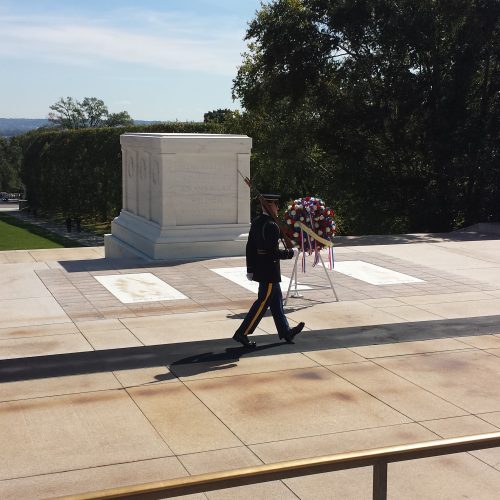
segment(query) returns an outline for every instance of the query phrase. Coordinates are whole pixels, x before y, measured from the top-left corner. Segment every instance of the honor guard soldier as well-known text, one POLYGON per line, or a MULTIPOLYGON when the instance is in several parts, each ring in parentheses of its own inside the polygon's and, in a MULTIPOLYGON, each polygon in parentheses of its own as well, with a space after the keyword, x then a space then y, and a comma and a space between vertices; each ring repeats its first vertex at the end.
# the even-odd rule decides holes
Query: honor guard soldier
POLYGON ((284 339, 289 343, 293 343, 294 337, 304 329, 304 322, 300 323, 291 329, 283 310, 282 293, 280 285, 281 280, 280 259, 291 259, 300 251, 296 248, 284 249, 279 249, 280 229, 274 220, 277 216, 279 195, 275 194, 263 194, 261 195, 267 202, 267 208, 274 213, 269 214, 262 205, 262 213, 252 222, 246 247, 247 278, 251 281, 255 281, 259 283, 258 297, 251 307, 242 323, 232 338, 247 347, 255 347, 256 343, 249 340, 248 335, 253 333, 266 311, 270 307, 280 340, 284 339))

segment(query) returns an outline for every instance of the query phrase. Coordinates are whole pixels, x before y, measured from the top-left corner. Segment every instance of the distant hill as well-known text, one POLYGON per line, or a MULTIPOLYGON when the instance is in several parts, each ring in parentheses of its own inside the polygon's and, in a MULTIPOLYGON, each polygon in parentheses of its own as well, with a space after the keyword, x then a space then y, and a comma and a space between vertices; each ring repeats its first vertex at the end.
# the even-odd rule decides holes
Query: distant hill
POLYGON ((27 132, 30 130, 42 127, 47 127, 51 125, 47 119, 2 118, 0 118, 0 136, 6 137, 10 137, 22 134, 27 132))
MULTIPOLYGON (((25 133, 31 130, 43 127, 48 127, 52 125, 48 119, 36 119, 14 118, 0 118, 0 137, 11 137, 25 133)), ((158 121, 133 120, 135 125, 146 125, 156 123, 161 123, 158 121)))

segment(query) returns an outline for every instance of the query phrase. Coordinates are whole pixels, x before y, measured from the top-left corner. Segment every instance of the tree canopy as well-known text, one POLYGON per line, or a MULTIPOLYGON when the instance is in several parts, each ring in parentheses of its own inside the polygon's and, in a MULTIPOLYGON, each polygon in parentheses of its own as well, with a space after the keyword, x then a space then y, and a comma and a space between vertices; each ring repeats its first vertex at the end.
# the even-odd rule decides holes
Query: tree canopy
POLYGON ((343 230, 355 233, 447 230, 475 222, 500 218, 500 0, 296 0, 276 0, 262 6, 247 30, 248 49, 234 82, 233 96, 240 99, 245 109, 246 128, 254 136, 256 174, 274 184, 286 194, 320 194, 336 207, 343 230))
POLYGON ((128 126, 134 123, 127 111, 122 111, 118 113, 109 113, 108 109, 102 100, 94 97, 86 97, 80 102, 70 97, 65 98, 60 98, 57 102, 50 106, 51 111, 48 116, 50 121, 60 128, 67 129, 93 128, 102 127, 128 126))
POLYGON ((210 123, 208 122, 219 123, 223 123, 232 119, 238 116, 238 111, 234 111, 227 108, 223 109, 219 109, 211 111, 204 113, 204 123, 210 123))

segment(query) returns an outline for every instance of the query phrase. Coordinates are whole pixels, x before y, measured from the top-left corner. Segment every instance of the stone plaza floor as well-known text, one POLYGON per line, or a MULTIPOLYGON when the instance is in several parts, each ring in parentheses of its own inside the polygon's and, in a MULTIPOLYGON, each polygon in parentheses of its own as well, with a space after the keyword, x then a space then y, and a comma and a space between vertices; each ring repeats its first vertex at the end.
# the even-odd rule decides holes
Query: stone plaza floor
MULTIPOLYGON (((400 283, 378 284, 337 271, 330 273, 339 301, 330 290, 323 268, 307 261, 307 273, 298 272, 302 298, 289 298, 286 309, 291 325, 304 320, 307 327, 292 346, 278 341, 271 316, 265 316, 254 335, 259 347, 249 351, 230 339, 255 297, 254 291, 224 276, 241 274, 246 261, 241 257, 170 263, 105 259, 103 247, 0 252, 0 499, 39 499, 286 460, 500 430, 500 233, 497 226, 480 226, 471 230, 446 234, 338 238, 334 253, 338 269, 369 267, 400 273, 400 283)), ((500 499, 500 448, 388 465, 388 499, 500 499)), ((372 468, 361 468, 183 497, 191 499, 329 499, 362 500, 371 498, 372 468)), ((293 261, 282 262, 283 276, 291 276, 293 261)))

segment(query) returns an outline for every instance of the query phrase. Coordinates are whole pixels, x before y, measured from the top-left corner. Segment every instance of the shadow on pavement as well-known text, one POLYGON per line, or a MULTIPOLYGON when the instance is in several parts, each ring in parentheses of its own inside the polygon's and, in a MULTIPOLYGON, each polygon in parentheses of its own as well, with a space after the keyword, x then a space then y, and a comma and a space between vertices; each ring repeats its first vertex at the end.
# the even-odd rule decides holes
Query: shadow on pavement
MULTIPOLYGON (((191 374, 221 369, 229 363, 236 363, 242 356, 253 357, 331 349, 422 340, 500 333, 500 315, 482 317, 407 323, 377 325, 308 331, 303 331, 296 339, 295 344, 276 342, 277 336, 273 335, 252 336, 259 346, 253 349, 234 346, 234 342, 231 338, 160 345, 105 350, 0 360, 0 382, 27 380, 152 367, 172 367, 180 373, 180 366, 192 365, 191 374)), ((184 367, 182 371, 188 373, 184 367)))
POLYGON ((453 231, 455 232, 443 233, 415 234, 387 235, 371 235, 349 236, 337 236, 334 240, 335 247, 365 246, 374 245, 397 245, 402 244, 425 243, 459 242, 464 241, 475 241, 500 240, 500 232, 487 232, 468 230, 453 231))
POLYGON ((157 267, 166 267, 169 265, 163 262, 161 264, 157 263, 149 262, 145 259, 136 258, 124 259, 113 259, 100 258, 96 259, 87 259, 64 261, 58 261, 62 268, 69 272, 85 272, 111 270, 117 270, 157 267))
POLYGON ((185 264, 201 262, 214 260, 214 258, 206 258, 166 260, 150 260, 145 257, 136 257, 132 258, 121 258, 111 259, 107 258, 87 259, 64 261, 57 261, 67 272, 85 272, 109 270, 138 269, 136 268, 153 268, 160 267, 164 268, 177 266, 185 264))
MULTIPOLYGON (((238 347, 232 348, 226 348, 225 351, 217 353, 211 352, 207 352, 179 359, 170 364, 169 369, 173 373, 178 377, 183 377, 197 375, 203 373, 224 370, 236 366, 236 362, 245 356, 275 354, 266 352, 265 351, 283 346, 283 342, 277 342, 275 343, 259 345, 255 348, 238 347)), ((156 376, 156 380, 162 380, 162 376, 156 376)))

